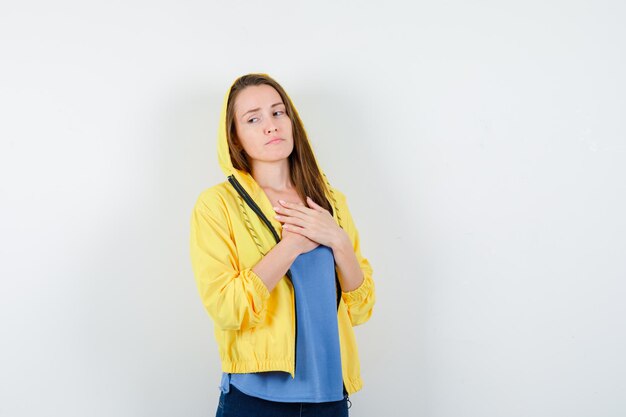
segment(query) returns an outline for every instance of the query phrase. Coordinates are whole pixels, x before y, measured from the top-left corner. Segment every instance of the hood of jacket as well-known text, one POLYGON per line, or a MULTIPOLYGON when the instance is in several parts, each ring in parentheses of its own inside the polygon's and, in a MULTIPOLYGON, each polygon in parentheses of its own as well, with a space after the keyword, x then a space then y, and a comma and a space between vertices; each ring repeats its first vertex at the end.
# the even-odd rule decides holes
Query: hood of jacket
MULTIPOLYGON (((231 159, 228 145, 226 120, 228 99, 231 90, 236 80, 235 80, 227 90, 224 97, 219 121, 217 147, 219 164, 222 170, 227 177, 234 176, 256 202, 263 196, 259 193, 265 193, 250 173, 235 168, 231 159)), ((324 192, 326 196, 335 208, 334 197, 332 192, 332 188, 315 155, 314 148, 309 141, 316 164, 324 180, 325 187, 324 192)), ((292 109, 297 115, 297 110, 292 101, 292 109)), ((269 74, 262 73, 260 74, 267 76, 269 74)))

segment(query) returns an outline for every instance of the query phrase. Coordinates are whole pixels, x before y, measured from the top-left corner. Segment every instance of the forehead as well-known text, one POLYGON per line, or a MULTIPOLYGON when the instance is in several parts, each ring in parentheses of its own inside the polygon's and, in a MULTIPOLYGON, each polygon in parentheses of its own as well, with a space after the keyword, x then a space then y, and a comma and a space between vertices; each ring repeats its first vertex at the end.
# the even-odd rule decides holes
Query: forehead
POLYGON ((237 114, 242 114, 251 109, 269 107, 274 103, 283 102, 278 92, 272 87, 268 85, 260 85, 258 86, 250 86, 243 89, 237 96, 234 107, 237 114))

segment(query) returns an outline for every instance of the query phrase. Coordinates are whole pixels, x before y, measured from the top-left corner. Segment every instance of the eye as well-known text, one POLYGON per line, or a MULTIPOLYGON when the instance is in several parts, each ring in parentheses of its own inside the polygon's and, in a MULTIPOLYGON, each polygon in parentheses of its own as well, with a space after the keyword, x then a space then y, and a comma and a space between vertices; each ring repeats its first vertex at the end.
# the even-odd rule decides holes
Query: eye
POLYGON ((254 117, 247 120, 249 121, 246 122, 251 123, 255 123, 251 121, 255 120, 258 120, 258 118, 254 117))
POLYGON ((283 115, 284 113, 285 112, 280 110, 273 113, 276 115, 283 115))

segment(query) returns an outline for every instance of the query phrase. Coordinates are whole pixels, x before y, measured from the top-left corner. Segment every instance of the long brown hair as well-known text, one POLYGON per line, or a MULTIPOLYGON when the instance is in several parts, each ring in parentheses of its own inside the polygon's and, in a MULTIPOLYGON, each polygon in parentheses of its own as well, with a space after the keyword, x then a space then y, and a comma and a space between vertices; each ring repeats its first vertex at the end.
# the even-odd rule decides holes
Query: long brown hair
POLYGON ((325 187, 323 178, 317 164, 302 122, 292 102, 281 86, 273 79, 267 75, 254 73, 241 76, 234 83, 230 91, 227 106, 226 122, 227 126, 227 139, 230 155, 234 168, 251 174, 249 162, 236 134, 234 105, 237 95, 248 86, 268 85, 274 88, 280 96, 286 108, 286 112, 291 121, 294 144, 293 150, 289 156, 290 177, 301 199, 308 206, 306 196, 310 197, 319 205, 323 207, 332 214, 333 212, 331 205, 328 201, 324 192, 325 187))

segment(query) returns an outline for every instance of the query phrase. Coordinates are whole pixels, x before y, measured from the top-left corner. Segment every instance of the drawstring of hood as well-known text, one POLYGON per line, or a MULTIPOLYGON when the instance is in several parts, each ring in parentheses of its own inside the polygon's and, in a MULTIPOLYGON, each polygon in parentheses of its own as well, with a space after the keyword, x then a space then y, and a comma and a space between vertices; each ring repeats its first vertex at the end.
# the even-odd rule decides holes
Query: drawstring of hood
POLYGON ((343 228, 339 210, 338 210, 337 206, 337 202, 335 197, 334 192, 324 172, 322 172, 322 175, 327 186, 328 193, 332 201, 334 213, 340 227, 343 228))
POLYGON ((239 194, 237 194, 239 208, 241 213, 242 213, 245 225, 261 255, 265 256, 260 240, 251 223, 248 214, 248 210, 242 196, 239 194))

